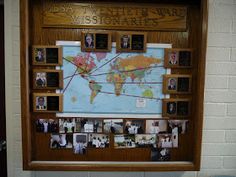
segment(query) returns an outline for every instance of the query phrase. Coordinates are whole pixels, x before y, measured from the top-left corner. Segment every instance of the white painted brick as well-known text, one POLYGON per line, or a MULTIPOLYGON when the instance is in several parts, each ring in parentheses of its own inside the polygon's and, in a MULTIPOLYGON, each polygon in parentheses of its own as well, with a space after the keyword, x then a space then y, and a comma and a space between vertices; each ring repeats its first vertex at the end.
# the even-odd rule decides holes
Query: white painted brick
POLYGON ((217 156, 218 157, 210 156, 204 156, 203 158, 202 156, 201 163, 201 169, 219 169, 223 167, 223 157, 217 156))
POLYGON ((232 37, 232 47, 236 47, 236 34, 233 34, 232 37))
POLYGON ((236 101, 236 91, 220 90, 214 90, 206 89, 205 92, 205 102, 208 103, 235 103, 236 101))
POLYGON ((221 4, 235 4, 234 0, 214 0, 214 4, 215 3, 220 5, 221 4))
POLYGON ((19 27, 20 25, 20 19, 19 21, 20 18, 19 13, 15 12, 12 12, 12 23, 13 25, 11 26, 17 27, 15 26, 19 27))
POLYGON ((211 103, 206 103, 204 106, 204 115, 209 116, 225 116, 226 114, 226 104, 222 103, 221 104, 211 103))
POLYGON ((14 0, 14 3, 12 3, 12 12, 13 12, 17 14, 19 14, 19 0, 14 0))
POLYGON ((207 62, 207 67, 206 74, 215 75, 236 75, 236 62, 207 62))
POLYGON ((236 157, 224 157, 223 160, 223 167, 226 169, 236 169, 236 157))
POLYGON ((210 130, 207 130, 203 131, 203 143, 221 143, 225 142, 225 131, 219 130, 214 130, 208 131, 210 130))
POLYGON ((21 108, 20 104, 21 106, 20 101, 14 101, 13 103, 12 101, 13 114, 20 114, 21 112, 21 108))
POLYGON ((13 41, 12 44, 13 42, 12 52, 14 56, 19 56, 20 54, 20 46, 19 41, 13 41))
POLYGON ((207 53, 206 55, 207 61, 229 61, 230 59, 230 48, 226 48, 214 47, 208 47, 207 49, 207 53))
POLYGON ((195 177, 196 173, 197 172, 145 172, 145 176, 143 177, 195 177))
POLYGON ((228 104, 227 107, 227 115, 230 116, 236 116, 236 103, 232 104, 228 104))
POLYGON ((208 33, 208 46, 211 47, 231 47, 232 45, 232 34, 226 33, 208 33))
POLYGON ((19 43, 20 39, 20 28, 18 27, 13 27, 12 30, 12 37, 14 41, 18 41, 19 43))
POLYGON ((13 64, 14 62, 13 67, 13 71, 20 71, 20 57, 18 56, 14 56, 12 57, 13 59, 13 64))
POLYGON ((226 143, 228 144, 219 143, 215 144, 217 143, 203 143, 202 150, 202 155, 205 156, 235 156, 236 154, 236 143, 226 143))
POLYGON ((35 177, 88 177, 88 172, 64 172, 60 171, 62 172, 58 172, 42 171, 37 171, 39 172, 35 172, 35 177))
MULTIPOLYGON (((224 19, 233 19, 234 15, 235 6, 231 4, 221 3, 215 3, 214 6, 214 17, 224 19)), ((215 2, 217 2, 216 0, 215 2)))
POLYGON ((220 177, 220 175, 231 175, 227 177, 235 177, 236 171, 236 170, 232 170, 216 169, 204 169, 200 171, 199 170, 197 177, 220 177))
POLYGON ((231 51, 231 61, 236 61, 236 48, 232 48, 231 51))
POLYGON ((20 98, 20 87, 19 86, 15 86, 14 88, 13 86, 13 91, 14 89, 13 94, 13 99, 16 100, 20 100, 21 96, 20 98))
POLYGON ((227 76, 221 76, 209 75, 207 76, 206 77, 205 88, 210 89, 224 89, 228 88, 228 80, 227 76))
POLYGON ((19 86, 20 84, 20 71, 13 71, 13 73, 12 78, 13 76, 12 81, 14 83, 11 83, 15 86, 19 86))
POLYGON ((144 177, 144 173, 142 172, 115 172, 117 173, 111 172, 90 172, 90 176, 88 177, 144 177))
POLYGON ((232 32, 235 33, 236 33, 236 20, 234 20, 232 26, 232 32))
POLYGON ((234 77, 230 77, 229 80, 229 88, 232 89, 236 89, 236 76, 234 77))
POLYGON ((225 138, 226 142, 232 143, 236 143, 236 131, 230 130, 231 131, 226 131, 226 135, 225 138))
POLYGON ((211 118, 205 117, 204 122, 204 130, 226 130, 230 129, 232 130, 236 130, 236 119, 234 118, 211 118))
POLYGON ((208 28, 209 32, 231 32, 232 24, 232 20, 230 19, 226 19, 214 18, 210 18, 209 21, 209 27, 208 25, 209 29, 208 28))

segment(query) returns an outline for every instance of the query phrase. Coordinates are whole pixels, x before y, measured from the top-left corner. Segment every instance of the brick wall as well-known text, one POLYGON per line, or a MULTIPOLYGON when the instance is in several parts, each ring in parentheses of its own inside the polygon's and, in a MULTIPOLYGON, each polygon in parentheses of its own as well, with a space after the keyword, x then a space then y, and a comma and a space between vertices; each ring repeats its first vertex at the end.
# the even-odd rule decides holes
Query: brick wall
POLYGON ((22 171, 21 138, 20 104, 19 53, 19 0, 5 0, 5 18, 6 38, 5 42, 6 46, 6 98, 8 154, 8 169, 9 177, 99 177, 189 177, 208 177, 216 175, 232 175, 236 176, 236 0, 209 0, 209 27, 207 57, 206 78, 205 93, 205 110, 203 140, 202 163, 200 172, 168 172, 164 173, 146 172, 132 172, 128 173, 124 172, 38 172, 28 172, 22 171))

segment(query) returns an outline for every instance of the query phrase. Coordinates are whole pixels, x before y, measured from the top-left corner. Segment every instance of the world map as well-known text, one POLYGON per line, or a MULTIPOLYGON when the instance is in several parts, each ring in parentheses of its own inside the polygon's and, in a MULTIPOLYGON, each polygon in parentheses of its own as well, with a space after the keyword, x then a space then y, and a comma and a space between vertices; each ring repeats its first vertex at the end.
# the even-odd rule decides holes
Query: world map
POLYGON ((161 114, 162 110, 162 103, 161 99, 165 97, 162 93, 162 76, 167 73, 167 70, 163 67, 164 49, 154 45, 148 46, 146 53, 117 53, 114 45, 111 52, 81 52, 80 45, 63 45, 63 65, 61 68, 63 71, 64 83, 64 87, 62 91, 64 100, 63 103, 63 113, 94 114, 113 114, 117 115, 122 114, 133 114, 152 115, 161 114))

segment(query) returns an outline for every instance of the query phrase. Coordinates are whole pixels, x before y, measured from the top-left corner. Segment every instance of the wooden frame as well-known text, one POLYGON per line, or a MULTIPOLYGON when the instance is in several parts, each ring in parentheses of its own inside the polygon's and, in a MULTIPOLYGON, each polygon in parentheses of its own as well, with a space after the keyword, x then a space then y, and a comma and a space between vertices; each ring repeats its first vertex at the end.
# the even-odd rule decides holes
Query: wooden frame
POLYGON ((42 65, 53 66, 62 65, 62 50, 60 46, 48 46, 34 45, 32 48, 32 65, 42 65), (54 51, 53 50, 54 54, 56 53, 56 62, 54 61, 53 60, 55 60, 55 58, 53 56, 52 58, 48 57, 48 54, 50 49, 54 50, 58 50, 56 52, 54 51), (52 60, 52 61, 47 61, 49 60, 52 60))
POLYGON ((191 114, 191 99, 188 99, 184 98, 186 99, 177 98, 174 98, 170 99, 164 99, 162 100, 163 102, 162 101, 163 105, 162 103, 163 108, 162 115, 164 117, 172 117, 177 119, 178 118, 189 117, 191 114), (178 110, 179 109, 178 107, 178 103, 180 102, 187 102, 188 104, 187 113, 182 113, 180 114, 178 110), (170 106, 170 104, 174 106, 173 107, 172 110, 168 109, 170 106))
POLYGON ((81 49, 82 51, 91 52, 106 52, 111 51, 111 34, 110 32, 102 31, 82 31, 81 36, 81 49), (104 37, 105 37, 107 41, 104 44, 104 40, 101 40, 103 36, 104 37), (101 47, 99 47, 99 40, 100 40, 101 47), (88 44, 87 40, 91 41, 88 44), (99 39, 100 37, 101 39, 99 39))
POLYGON ((32 98, 33 104, 32 103, 33 107, 33 112, 41 112, 45 113, 54 112, 62 112, 62 99, 63 95, 62 94, 50 93, 33 93, 33 100, 32 98), (58 106, 57 104, 58 109, 55 109, 49 108, 49 103, 48 98, 50 98, 51 97, 58 97, 58 106), (39 103, 41 100, 44 102, 42 105, 41 107, 39 103))
POLYGON ((190 94, 192 90, 192 76, 190 75, 186 75, 173 74, 169 75, 164 75, 163 78, 163 93, 168 94, 190 94), (187 82, 187 88, 186 85, 181 84, 181 82, 187 82), (187 79, 189 80, 185 80, 183 81, 183 79, 187 79), (182 78, 182 81, 181 80, 182 78))
MULTIPOLYGON (((37 15, 42 14, 41 7, 41 1, 21 0, 20 4, 21 46, 21 52, 20 56, 21 60, 21 103, 22 129, 23 163, 23 170, 47 170, 51 171, 55 170, 76 171, 74 170, 85 171, 167 171, 187 171, 200 170, 202 133, 203 111, 205 67, 206 44, 207 34, 208 1, 200 0, 191 1, 183 0, 176 2, 170 2, 156 1, 157 4, 162 3, 171 3, 171 5, 185 4, 190 8, 188 18, 187 30, 183 32, 176 32, 176 29, 170 29, 164 31, 155 31, 148 33, 147 42, 160 42, 173 43, 173 47, 181 47, 188 48, 190 47, 196 49, 193 56, 199 60, 194 61, 192 71, 194 74, 192 105, 194 105, 194 114, 191 115, 192 123, 195 127, 190 135, 194 142, 189 144, 191 155, 190 157, 183 161, 177 162, 157 163, 127 162, 112 162, 114 163, 91 161, 84 162, 72 161, 49 161, 36 158, 38 157, 34 148, 34 143, 32 140, 34 136, 31 121, 40 114, 33 113, 30 108, 31 102, 30 93, 31 93, 29 72, 31 68, 28 62, 32 60, 29 47, 35 44, 46 45, 55 45, 55 41, 60 34, 63 39, 70 40, 79 39, 78 34, 79 29, 71 29, 71 32, 67 37, 62 29, 50 28, 43 28, 41 16, 37 15), (39 23, 34 23, 39 20, 39 23)), ((42 115, 55 117, 53 113, 47 114, 43 113, 42 115)), ((120 30, 115 27, 111 27, 110 29, 120 30)), ((180 71, 176 70, 173 72, 177 73, 180 71)), ((177 154, 181 157, 181 154, 177 154)), ((51 69, 50 66, 46 65, 51 69)))
POLYGON ((41 89, 39 90, 46 89, 62 89, 63 87, 63 72, 62 70, 58 70, 42 69, 34 69, 33 72, 33 89, 41 89), (58 79, 56 82, 54 79, 54 83, 55 81, 57 86, 55 86, 52 84, 51 84, 52 86, 51 87, 49 83, 48 85, 49 76, 47 75, 51 73, 53 74, 57 74, 58 79), (42 79, 41 78, 37 79, 37 77, 42 77, 40 76, 36 76, 40 74, 43 75, 43 77, 42 75, 44 81, 42 82, 37 82, 42 79))
POLYGON ((173 48, 171 49, 165 49, 165 53, 164 66, 167 68, 192 68, 193 62, 193 49, 181 49, 173 48), (181 52, 183 55, 186 51, 187 55, 187 58, 182 58, 181 56, 181 52), (173 54, 173 59, 175 59, 171 61, 170 54, 173 54), (183 61, 184 59, 186 61, 183 61), (180 61, 181 59, 182 61, 180 61))
POLYGON ((117 52, 145 52, 146 50, 147 37, 147 33, 143 32, 117 32, 116 37, 117 44, 116 47, 117 52), (142 46, 139 51, 139 49, 135 49, 133 48, 133 44, 135 39, 134 38, 135 35, 140 36, 142 36, 142 46), (128 40, 127 41, 124 45, 124 40, 128 40))

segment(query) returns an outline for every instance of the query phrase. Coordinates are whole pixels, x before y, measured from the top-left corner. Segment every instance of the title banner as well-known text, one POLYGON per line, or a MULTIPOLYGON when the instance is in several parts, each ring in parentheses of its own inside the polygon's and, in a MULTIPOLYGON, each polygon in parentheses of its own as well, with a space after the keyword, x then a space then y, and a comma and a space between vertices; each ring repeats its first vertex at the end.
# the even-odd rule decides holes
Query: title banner
POLYGON ((140 30, 171 30, 182 31, 186 30, 187 7, 183 6, 162 6, 154 4, 153 5, 141 4, 128 4, 124 5, 116 4, 105 4, 101 3, 97 4, 83 3, 65 3, 59 2, 55 3, 44 1, 43 18, 43 27, 53 27, 76 28, 100 28, 111 29, 140 30))

